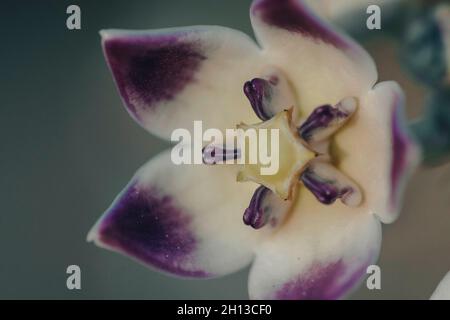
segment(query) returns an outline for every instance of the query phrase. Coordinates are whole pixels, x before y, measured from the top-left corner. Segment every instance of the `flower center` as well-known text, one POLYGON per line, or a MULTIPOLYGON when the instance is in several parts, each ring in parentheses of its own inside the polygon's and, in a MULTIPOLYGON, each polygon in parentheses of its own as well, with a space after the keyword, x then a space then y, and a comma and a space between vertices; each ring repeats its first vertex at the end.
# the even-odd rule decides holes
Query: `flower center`
MULTIPOLYGON (((237 126, 245 131, 254 130, 259 133, 263 129, 272 130, 276 130, 278 139, 261 139, 263 135, 258 134, 258 148, 268 148, 267 152, 262 152, 262 154, 275 154, 278 158, 278 170, 270 172, 269 174, 264 174, 264 164, 259 161, 255 164, 251 164, 249 152, 245 154, 246 158, 242 167, 237 176, 237 181, 252 181, 264 186, 271 190, 284 200, 289 200, 292 196, 292 191, 298 180, 299 174, 308 162, 315 157, 315 153, 309 149, 304 145, 292 124, 292 109, 280 112, 270 119, 261 123, 252 125, 241 124, 237 126)), ((243 149, 251 151, 248 139, 242 139, 243 149)))
MULTIPOLYGON (((279 156, 279 165, 276 171, 271 174, 263 174, 264 165, 263 161, 251 162, 251 148, 246 133, 241 141, 240 149, 232 150, 217 149, 218 158, 223 160, 241 158, 243 164, 237 175, 237 181, 253 181, 260 185, 256 190, 243 217, 244 223, 258 229, 268 224, 274 228, 289 210, 294 199, 299 181, 315 196, 318 201, 326 205, 332 205, 338 198, 347 206, 358 206, 362 201, 362 192, 356 183, 335 167, 330 162, 329 148, 332 137, 350 118, 357 111, 358 101, 355 97, 346 97, 334 106, 330 105, 319 106, 299 125, 295 124, 298 112, 294 95, 287 80, 279 70, 272 68, 262 77, 250 80, 244 84, 244 91, 255 113, 263 122, 251 125, 241 123, 238 127, 246 132, 251 131, 259 133, 262 129, 267 130, 276 130, 278 139, 270 140, 258 133, 258 148, 266 148, 265 153, 269 154, 277 152, 279 156), (250 151, 242 154, 241 150, 250 151)), ((211 164, 218 163, 211 160, 211 164)))

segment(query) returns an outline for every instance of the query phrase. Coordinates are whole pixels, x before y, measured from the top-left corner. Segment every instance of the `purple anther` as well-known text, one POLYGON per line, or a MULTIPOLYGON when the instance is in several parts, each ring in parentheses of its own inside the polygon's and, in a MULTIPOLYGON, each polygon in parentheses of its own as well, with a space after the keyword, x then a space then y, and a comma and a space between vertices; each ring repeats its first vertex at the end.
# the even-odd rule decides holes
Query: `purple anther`
POLYGON ((270 81, 260 78, 254 78, 253 80, 247 81, 244 85, 244 92, 248 99, 255 113, 260 119, 264 121, 268 120, 274 116, 275 114, 272 109, 271 102, 273 91, 273 87, 277 84, 278 80, 277 78, 271 79, 270 81))
POLYGON ((334 106, 328 105, 324 105, 317 107, 300 127, 298 131, 299 136, 306 142, 310 143, 322 141, 327 139, 339 129, 350 117, 355 112, 357 105, 357 99, 353 97, 347 97, 334 106))
POLYGON ((324 105, 315 109, 307 119, 300 127, 298 130, 299 135, 306 141, 310 140, 315 132, 319 129, 329 127, 332 122, 339 118, 343 118, 348 117, 348 114, 340 110, 329 105, 324 105))
POLYGON ((313 170, 308 168, 302 174, 300 178, 304 185, 312 192, 319 202, 324 204, 329 205, 335 202, 339 198, 344 198, 353 193, 353 189, 349 186, 344 187, 340 188, 338 183, 336 181, 325 179, 317 175, 313 170))
POLYGON ((271 190, 261 185, 254 193, 250 202, 249 207, 245 211, 243 216, 243 220, 246 225, 249 225, 255 229, 260 229, 268 223, 271 209, 268 205, 266 199, 272 192, 271 190))
POLYGON ((224 163, 228 160, 235 160, 240 158, 241 154, 240 149, 227 149, 223 146, 211 144, 206 146, 202 149, 203 159, 203 163, 208 165, 212 165, 224 163))
POLYGON ((259 229, 267 225, 272 228, 277 227, 283 220, 285 216, 292 206, 292 201, 284 200, 277 194, 265 186, 260 186, 254 193, 250 202, 249 207, 244 211, 243 220, 245 224, 250 226, 255 229, 259 229))

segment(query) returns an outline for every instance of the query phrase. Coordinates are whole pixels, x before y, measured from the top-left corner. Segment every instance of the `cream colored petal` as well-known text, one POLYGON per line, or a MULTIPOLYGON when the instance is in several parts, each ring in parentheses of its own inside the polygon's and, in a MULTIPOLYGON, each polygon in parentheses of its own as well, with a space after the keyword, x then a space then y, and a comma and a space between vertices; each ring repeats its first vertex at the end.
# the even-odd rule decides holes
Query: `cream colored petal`
POLYGON ((318 202, 306 188, 301 188, 294 208, 290 216, 276 234, 272 236, 258 248, 256 257, 250 272, 249 285, 250 299, 338 299, 343 297, 359 284, 366 273, 366 268, 377 260, 381 242, 381 229, 379 219, 363 208, 354 208, 348 207, 339 202, 327 206, 318 202))
POLYGON ((255 188, 254 184, 235 183, 236 168, 229 166, 184 165, 176 166, 170 161, 170 152, 167 151, 153 159, 139 170, 129 184, 100 219, 89 235, 88 239, 103 247, 122 253, 147 265, 172 274, 185 277, 217 277, 236 271, 244 267, 252 261, 254 248, 270 231, 270 227, 256 231, 244 224, 242 218, 245 210, 248 206, 255 188))
POLYGON ((417 145, 409 134, 404 113, 404 95, 400 87, 394 82, 383 82, 378 84, 361 99, 359 108, 346 125, 335 135, 335 144, 332 148, 333 152, 333 158, 338 160, 337 167, 354 180, 360 187, 363 193, 363 207, 380 217, 381 221, 385 223, 391 223, 397 218, 401 209, 402 195, 406 181, 419 163, 420 153, 417 145))
POLYGON ((372 88, 377 79, 377 70, 371 57, 360 46, 343 34, 338 32, 335 28, 317 17, 303 0, 257 0, 252 3, 251 14, 252 23, 256 36, 263 48, 266 59, 271 61, 287 75, 296 91, 302 118, 307 117, 315 107, 325 104, 335 105, 345 97, 359 97, 372 88))
POLYGON ((132 117, 147 130, 168 140, 174 129, 185 128, 192 131, 192 121, 202 120, 205 128, 215 128, 219 129, 232 128, 241 121, 252 123, 258 121, 243 92, 244 83, 262 73, 266 64, 261 58, 260 49, 248 36, 238 31, 222 27, 210 26, 191 27, 144 31, 106 30, 101 32, 103 46, 106 58, 126 108, 132 117))

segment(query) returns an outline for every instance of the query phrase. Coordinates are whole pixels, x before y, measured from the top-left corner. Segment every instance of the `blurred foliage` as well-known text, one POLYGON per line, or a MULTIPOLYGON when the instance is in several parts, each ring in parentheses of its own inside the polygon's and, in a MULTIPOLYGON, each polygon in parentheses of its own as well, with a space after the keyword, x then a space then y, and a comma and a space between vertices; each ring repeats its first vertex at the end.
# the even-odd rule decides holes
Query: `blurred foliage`
MULTIPOLYGON (((449 66, 450 54, 445 46, 445 36, 450 37, 442 31, 442 20, 438 20, 436 12, 446 6, 450 9, 450 0, 398 0, 387 3, 382 9, 382 29, 374 31, 361 27, 367 17, 366 13, 357 14, 350 12, 339 18, 336 22, 360 42, 374 41, 387 37, 393 38, 399 45, 399 59, 406 71, 420 83, 427 87, 430 93, 424 109, 424 113, 421 118, 413 121, 410 127, 413 134, 421 145, 423 152, 424 165, 435 165, 450 161, 450 70, 449 66)), ((449 19, 447 29, 450 24, 449 19)))
POLYGON ((445 90, 437 90, 432 92, 426 103, 425 113, 421 119, 411 124, 411 128, 417 139, 420 143, 422 147, 424 155, 424 163, 430 165, 436 165, 450 160, 450 89, 445 90))
POLYGON ((446 49, 445 48, 441 30, 437 20, 436 20, 434 8, 427 7, 419 14, 415 14, 413 19, 408 23, 408 27, 404 29, 401 45, 401 61, 409 72, 417 79, 432 88, 439 88, 446 85, 447 73, 446 49))

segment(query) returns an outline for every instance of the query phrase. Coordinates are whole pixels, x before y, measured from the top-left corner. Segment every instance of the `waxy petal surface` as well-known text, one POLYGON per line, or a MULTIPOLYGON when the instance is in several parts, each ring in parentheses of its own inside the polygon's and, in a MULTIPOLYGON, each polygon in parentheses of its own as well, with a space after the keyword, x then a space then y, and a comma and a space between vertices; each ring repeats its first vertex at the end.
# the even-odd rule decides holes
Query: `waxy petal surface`
POLYGON ((339 162, 336 166, 350 177, 360 186, 363 193, 363 206, 369 211, 379 216, 382 222, 391 223, 397 218, 401 208, 401 199, 407 178, 411 175, 418 164, 420 159, 420 150, 408 131, 404 109, 405 100, 403 92, 396 82, 383 82, 376 85, 361 101, 357 112, 335 137, 334 153, 339 162))
POLYGON ((242 223, 242 216, 254 191, 254 184, 237 184, 235 180, 236 168, 229 166, 186 165, 177 166, 172 164, 169 152, 165 152, 149 162, 138 171, 129 184, 100 219, 88 236, 89 240, 95 241, 98 245, 129 256, 148 266, 153 267, 171 274, 184 277, 214 277, 224 275, 239 270, 251 262, 255 245, 268 234, 264 230, 256 232, 242 223))
POLYGON ((290 299, 294 300, 323 299, 340 299, 350 292, 362 279, 366 272, 367 267, 376 261, 381 243, 381 226, 377 217, 360 208, 352 208, 338 202, 328 206, 319 203, 307 189, 301 188, 294 208, 282 227, 258 248, 256 258, 251 269, 249 280, 249 293, 251 299, 290 299))
POLYGON ((262 72, 262 62, 259 48, 249 37, 240 32, 222 27, 203 27, 178 28, 148 31, 105 30, 101 32, 104 51, 107 61, 127 110, 136 121, 153 134, 169 139, 173 129, 182 128, 192 130, 193 120, 202 120, 205 128, 215 128, 219 129, 232 128, 241 121, 256 122, 257 118, 252 111, 245 96, 242 92, 242 86, 249 79, 262 72))
POLYGON ((271 61, 286 74, 296 89, 297 97, 302 118, 306 117, 318 106, 326 104, 334 105, 346 97, 359 97, 373 86, 377 79, 377 70, 371 57, 356 43, 341 33, 335 32, 336 28, 321 20, 316 16, 305 2, 301 0, 255 0, 251 8, 251 19, 256 36, 264 50, 267 59, 271 61))

